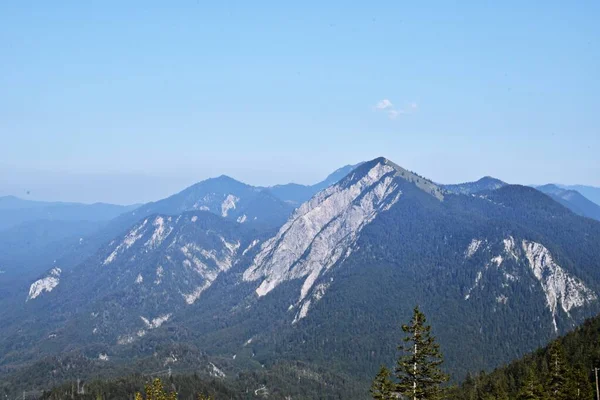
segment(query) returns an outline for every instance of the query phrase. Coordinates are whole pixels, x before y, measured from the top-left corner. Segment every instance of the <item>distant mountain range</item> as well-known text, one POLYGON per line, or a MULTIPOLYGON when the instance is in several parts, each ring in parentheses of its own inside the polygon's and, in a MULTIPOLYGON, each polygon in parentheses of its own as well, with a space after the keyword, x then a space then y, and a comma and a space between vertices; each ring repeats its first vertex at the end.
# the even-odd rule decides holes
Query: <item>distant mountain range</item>
POLYGON ((56 260, 68 255, 69 259, 74 248, 83 247, 84 238, 95 233, 111 220, 125 212, 135 209, 137 205, 123 206, 101 203, 89 204, 33 201, 10 196, 0 197, 0 271, 3 271, 0 281, 0 299, 10 296, 23 280, 29 280, 51 266, 56 260))
POLYGON ((458 194, 473 194, 484 191, 488 191, 495 190, 507 185, 508 184, 498 179, 492 177, 486 176, 474 182, 469 182, 456 184, 452 184, 440 185, 445 189, 453 193, 458 194))
POLYGON ((90 256, 111 239, 123 233, 142 218, 155 214, 175 216, 187 211, 206 211, 240 223, 245 223, 267 229, 275 229, 284 223, 298 203, 308 199, 322 189, 342 178, 353 166, 346 166, 330 174, 325 180, 314 185, 287 184, 270 187, 254 187, 225 176, 205 180, 189 187, 167 198, 142 205, 122 206, 101 203, 90 204, 32 201, 10 196, 0 197, 0 269, 5 273, 0 282, 0 292, 8 293, 21 278, 30 279, 56 263, 66 270, 90 256))
POLYGON ((281 185, 276 185, 269 188, 269 189, 275 196, 288 203, 297 206, 308 200, 317 193, 331 185, 336 183, 344 177, 351 171, 363 163, 359 163, 354 165, 347 165, 338 169, 332 173, 324 180, 313 185, 303 185, 292 183, 281 185))
POLYGON ((564 185, 558 184, 556 185, 564 189, 577 191, 583 195, 590 200, 599 205, 600 205, 600 187, 596 187, 583 185, 564 185))
POLYGON ((327 186, 294 209, 293 202, 303 199, 292 186, 258 189, 224 176, 201 182, 170 197, 122 214, 82 240, 81 250, 52 264, 13 296, 0 302, 0 378, 14 389, 32 379, 39 386, 58 382, 49 370, 62 370, 61 380, 72 375, 65 362, 77 358, 79 375, 102 369, 118 373, 134 365, 169 366, 174 370, 194 367, 211 370, 210 363, 225 374, 273 368, 280 362, 302 361, 319 368, 347 375, 366 385, 380 364, 393 362, 401 323, 407 320, 414 305, 419 303, 429 318, 446 356, 446 366, 456 379, 471 371, 492 368, 542 345, 600 311, 600 222, 579 216, 537 189, 504 183, 488 176, 477 182, 458 185, 439 185, 382 157, 338 172, 327 186))
MULTIPOLYGON (((582 195, 580 192, 572 189, 565 189, 558 185, 548 184, 540 186, 533 186, 538 190, 548 195, 561 204, 577 214, 586 217, 600 220, 600 205, 595 203, 582 195)), ((496 190, 509 184, 492 177, 486 176, 477 181, 457 184, 440 185, 445 189, 453 193, 460 194, 467 194, 471 195, 496 190)), ((587 188, 587 193, 593 193, 595 188, 578 186, 582 188, 587 188)))
POLYGON ((0 197, 0 230, 6 229, 26 222, 42 220, 59 221, 87 221, 94 222, 107 221, 129 210, 135 209, 139 205, 124 206, 100 203, 90 204, 54 202, 47 202, 26 200, 12 196, 0 197))
POLYGON ((128 217, 133 220, 138 220, 148 215, 155 214, 179 215, 183 212, 196 210, 209 212, 240 223, 248 223, 259 224, 271 227, 278 227, 285 221, 293 209, 292 205, 273 195, 269 189, 250 186, 227 176, 221 176, 216 178, 208 179, 191 186, 178 193, 160 201, 148 203, 129 213, 128 217))
POLYGON ((577 214, 598 220, 600 220, 600 206, 592 201, 589 200, 576 190, 568 189, 564 189, 556 185, 550 184, 536 187, 536 189, 545 193, 577 214))

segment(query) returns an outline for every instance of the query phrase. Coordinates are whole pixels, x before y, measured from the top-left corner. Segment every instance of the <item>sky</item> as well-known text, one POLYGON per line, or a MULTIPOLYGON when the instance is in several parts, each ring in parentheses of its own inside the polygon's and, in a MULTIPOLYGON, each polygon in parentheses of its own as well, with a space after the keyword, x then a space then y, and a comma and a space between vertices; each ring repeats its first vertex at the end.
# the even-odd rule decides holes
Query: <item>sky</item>
POLYGON ((204 178, 226 174, 250 184, 265 185, 288 182, 315 183, 340 166, 382 156, 440 183, 471 181, 487 174, 511 183, 532 184, 554 182, 600 186, 600 1, 495 2, 309 1, 298 2, 232 1, 8 1, 0 4, 0 193, 49 200, 129 203, 156 200, 204 178))

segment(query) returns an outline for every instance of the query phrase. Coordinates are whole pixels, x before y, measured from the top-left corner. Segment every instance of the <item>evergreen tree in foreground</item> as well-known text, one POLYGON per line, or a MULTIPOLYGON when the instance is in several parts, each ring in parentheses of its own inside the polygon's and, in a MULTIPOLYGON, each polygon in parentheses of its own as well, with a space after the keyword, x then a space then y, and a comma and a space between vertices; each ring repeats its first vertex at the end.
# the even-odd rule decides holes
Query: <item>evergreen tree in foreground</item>
POLYGON ((379 372, 376 376, 373 382, 371 387, 370 392, 374 400, 389 400, 393 399, 394 384, 392 382, 390 378, 391 374, 389 370, 384 366, 382 365, 379 372))
POLYGON ((517 396, 517 400, 546 400, 547 398, 545 395, 543 388, 533 370, 529 370, 527 377, 517 396))
POLYGON ((593 393, 593 388, 589 380, 588 375, 583 368, 574 368, 571 372, 571 385, 570 383, 571 399, 574 400, 584 400, 595 399, 595 395, 593 393))
POLYGON ((570 400, 571 398, 568 392, 570 388, 569 373, 566 364, 564 350, 560 342, 556 341, 550 346, 549 363, 549 379, 548 383, 549 395, 553 400, 570 400))
POLYGON ((443 360, 439 347, 431 333, 431 327, 426 324, 426 317, 416 306, 413 316, 409 325, 403 325, 402 329, 407 335, 404 339, 405 344, 398 347, 404 354, 398 360, 396 368, 396 376, 398 380, 395 392, 409 399, 418 400, 436 400, 442 398, 442 389, 441 384, 448 380, 448 376, 441 371, 440 366, 443 360))
POLYGON ((145 386, 145 397, 140 393, 135 393, 135 400, 177 400, 177 393, 174 392, 168 393, 164 390, 163 385, 160 379, 156 378, 152 383, 145 386))

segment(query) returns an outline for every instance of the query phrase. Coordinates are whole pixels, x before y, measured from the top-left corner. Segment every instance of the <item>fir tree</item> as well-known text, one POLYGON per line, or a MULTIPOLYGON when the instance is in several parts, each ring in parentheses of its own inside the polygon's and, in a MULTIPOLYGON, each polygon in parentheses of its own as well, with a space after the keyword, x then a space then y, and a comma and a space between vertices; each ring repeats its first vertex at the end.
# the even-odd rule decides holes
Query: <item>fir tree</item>
POLYGON ((394 385, 390 379, 391 373, 386 367, 382 365, 379 372, 376 376, 373 382, 371 387, 370 392, 374 400, 391 400, 393 395, 394 385))
POLYGON ((518 394, 517 399, 520 400, 547 400, 543 389, 537 378, 532 370, 529 370, 526 378, 518 394))
MULTIPOLYGON (((168 393, 164 390, 163 385, 160 379, 156 378, 152 383, 145 386, 145 400, 173 400, 177 400, 177 393, 174 392, 168 393)), ((141 393, 135 393, 135 400, 144 400, 144 398, 141 393)))
POLYGON ((575 400, 586 400, 594 398, 592 385, 589 379, 589 374, 585 372, 584 368, 573 368, 570 374, 569 398, 575 400))
POLYGON ((548 391, 549 397, 555 400, 569 400, 570 398, 568 393, 569 385, 569 376, 565 360, 564 350, 560 342, 556 341, 551 344, 548 363, 549 371, 548 391))
POLYGON ((397 347, 404 353, 398 360, 396 368, 396 376, 398 380, 396 387, 396 392, 404 397, 415 400, 436 400, 441 398, 442 394, 441 384, 448 380, 448 376, 443 373, 440 368, 443 360, 439 347, 431 333, 431 327, 427 325, 425 316, 417 306, 414 310, 413 316, 409 325, 403 325, 402 330, 407 334, 403 340, 406 344, 402 344, 397 347))

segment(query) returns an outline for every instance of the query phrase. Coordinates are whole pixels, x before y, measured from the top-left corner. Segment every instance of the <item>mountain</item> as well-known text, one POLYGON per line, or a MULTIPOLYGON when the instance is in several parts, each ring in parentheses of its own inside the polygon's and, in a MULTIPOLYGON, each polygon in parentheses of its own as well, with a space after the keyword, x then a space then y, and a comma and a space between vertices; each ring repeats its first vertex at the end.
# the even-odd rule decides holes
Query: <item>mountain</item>
POLYGON ((100 203, 90 204, 51 202, 45 202, 26 200, 11 196, 0 197, 0 230, 6 229, 27 222, 39 220, 56 221, 89 221, 94 222, 107 221, 125 212, 135 209, 139 205, 124 206, 100 203))
POLYGON ((105 222, 89 221, 72 221, 38 220, 25 222, 13 227, 0 231, 0 289, 0 301, 16 294, 22 284, 26 283, 49 268, 53 262, 70 253, 73 249, 84 245, 84 238, 97 231, 103 226, 105 222))
MULTIPOLYGON (((258 225, 236 222, 233 215, 216 214, 227 195, 205 205, 212 211, 186 211, 175 216, 165 213, 142 215, 159 207, 144 210, 138 221, 101 247, 94 255, 66 272, 60 264, 37 278, 20 294, 19 302, 0 310, 0 374, 6 382, 17 381, 29 372, 65 367, 65 379, 73 376, 63 364, 43 358, 75 353, 92 365, 101 357, 107 368, 128 368, 139 363, 169 366, 174 370, 191 368, 180 360, 194 347, 216 365, 225 362, 231 374, 254 369, 270 370, 280 363, 301 361, 325 370, 353 377, 366 389, 355 398, 365 398, 368 385, 380 364, 394 363, 401 324, 408 320, 415 303, 425 312, 443 349, 447 370, 458 380, 469 372, 494 368, 542 345, 600 311, 600 248, 600 222, 579 216, 534 188, 512 185, 468 195, 454 193, 381 157, 363 164, 298 207, 280 227, 266 229, 258 225)), ((176 196, 171 209, 178 212, 177 204, 196 204, 186 196, 176 196)), ((38 382, 52 382, 51 375, 42 375, 38 382)), ((229 186, 224 193, 236 195, 229 186)))
POLYGON ((208 179, 193 185, 176 194, 156 202, 147 203, 135 210, 121 217, 122 220, 134 221, 152 214, 178 215, 184 212, 196 210, 206 211, 240 223, 251 223, 269 227, 279 227, 286 220, 293 209, 293 207, 272 195, 269 190, 248 185, 223 175, 219 177, 208 179))
POLYGON ((134 225, 148 217, 159 214, 166 216, 177 216, 189 211, 204 211, 224 218, 239 224, 249 224, 260 230, 270 230, 277 229, 287 218, 294 207, 276 198, 267 190, 247 185, 226 176, 221 176, 197 183, 167 198, 154 202, 143 204, 132 210, 121 214, 103 224, 96 230, 85 235, 77 236, 77 242, 62 242, 60 254, 51 258, 45 256, 47 268, 52 264, 58 265, 65 271, 77 265, 90 257, 110 241, 129 232, 134 225))
POLYGON ((495 190, 507 185, 508 184, 498 179, 492 177, 486 176, 474 182, 470 182, 455 184, 439 185, 446 190, 453 193, 458 194, 473 194, 479 192, 486 191, 495 190))
MULTIPOLYGON (((579 327, 542 348, 495 370, 491 373, 468 377, 462 385, 451 393, 449 398, 458 400, 476 398, 500 398, 515 399, 525 385, 528 378, 533 376, 538 385, 551 381, 552 377, 548 371, 549 365, 553 364, 553 359, 556 349, 562 354, 562 359, 567 369, 562 378, 565 382, 562 387, 574 391, 573 399, 593 399, 594 374, 591 367, 598 365, 600 350, 600 343, 597 339, 600 335, 600 315, 586 321, 579 327)), ((552 389, 547 385, 543 385, 548 390, 552 389)))
MULTIPOLYGON (((283 201, 274 195, 269 188, 252 187, 224 175, 197 183, 170 197, 142 205, 126 207, 102 204, 84 205, 76 203, 50 203, 20 199, 12 196, 0 197, 0 217, 5 213, 4 224, 6 241, 0 241, 0 270, 19 273, 22 278, 31 279, 30 275, 23 273, 29 271, 38 274, 52 264, 56 262, 67 270, 91 255, 112 238, 123 233, 140 219, 153 214, 178 215, 183 212, 197 210, 207 211, 241 223, 250 223, 265 229, 274 229, 283 224, 293 209, 293 202, 283 201), (66 231, 73 233, 68 239, 65 235, 66 231)), ((324 181, 306 188, 313 192, 342 176, 351 165, 337 170, 324 181)), ((0 285, 18 283, 4 275, 0 280, 0 285)))
POLYGON ((272 186, 269 189, 276 197, 290 204, 297 206, 308 200, 318 192, 336 183, 344 177, 354 169, 361 165, 363 163, 359 163, 354 165, 347 165, 338 169, 332 173, 322 181, 313 185, 303 185, 292 183, 272 186))
POLYGON ((600 188, 598 187, 582 185, 556 185, 564 189, 570 190, 574 190, 580 193, 588 199, 599 205, 600 205, 600 188))
POLYGON ((2 333, 8 336, 2 342, 2 363, 15 358, 32 358, 35 354, 50 355, 52 350, 58 348, 67 349, 75 343, 82 345, 86 342, 102 344, 104 350, 114 346, 126 345, 142 337, 148 332, 158 328, 175 316, 180 308, 192 306, 204 291, 212 285, 219 275, 227 271, 257 243, 259 235, 251 228, 205 211, 193 211, 174 216, 155 215, 143 219, 124 234, 117 237, 99 250, 96 254, 75 268, 63 270, 59 264, 30 284, 28 292, 12 310, 2 310, 0 317, 8 328, 2 333), (23 331, 23 327, 33 323, 37 328, 23 331), (17 321, 11 321, 15 311, 21 312, 17 321), (26 347, 21 347, 25 340, 30 342, 26 347))
POLYGON ((597 204, 589 200, 578 192, 573 190, 564 189, 552 184, 548 184, 541 186, 537 186, 536 189, 548 195, 561 204, 568 208, 575 213, 579 215, 595 219, 600 221, 600 205, 597 204))
MULTIPOLYGON (((278 340, 266 335, 264 345, 272 340, 285 348, 296 357, 316 357, 325 363, 352 363, 342 355, 351 348, 358 354, 372 354, 354 365, 352 373, 360 374, 364 365, 392 353, 397 339, 398 321, 406 321, 410 308, 419 302, 436 322, 436 331, 446 351, 449 368, 459 377, 470 369, 489 368, 542 343, 598 310, 598 275, 599 255, 588 235, 600 238, 600 224, 580 218, 535 190, 519 186, 506 186, 484 196, 449 195, 429 181, 403 170, 387 160, 374 160, 303 205, 270 241, 266 242, 243 276, 246 281, 254 282, 259 301, 281 294, 276 290, 289 282, 296 290, 287 289, 289 336, 278 340), (458 331, 473 351, 450 343, 456 343, 458 331), (524 325, 522 320, 534 317, 535 323, 524 325)), ((285 335, 280 327, 277 336, 285 335)))

